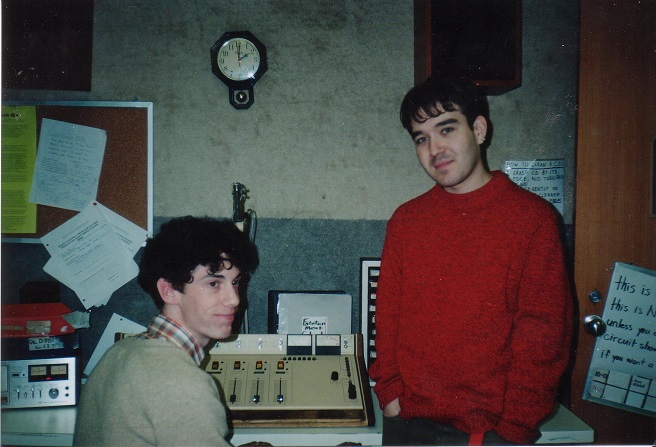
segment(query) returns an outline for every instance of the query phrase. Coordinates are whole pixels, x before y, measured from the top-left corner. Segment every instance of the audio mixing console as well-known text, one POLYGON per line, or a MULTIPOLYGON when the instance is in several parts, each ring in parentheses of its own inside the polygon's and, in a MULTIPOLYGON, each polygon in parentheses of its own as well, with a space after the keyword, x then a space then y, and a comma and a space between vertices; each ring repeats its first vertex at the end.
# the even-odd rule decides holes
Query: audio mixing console
POLYGON ((364 359, 361 334, 260 334, 245 334, 226 341, 217 342, 205 359, 203 367, 220 383, 235 426, 289 426, 308 427, 331 426, 366 426, 374 424, 372 400, 364 359))

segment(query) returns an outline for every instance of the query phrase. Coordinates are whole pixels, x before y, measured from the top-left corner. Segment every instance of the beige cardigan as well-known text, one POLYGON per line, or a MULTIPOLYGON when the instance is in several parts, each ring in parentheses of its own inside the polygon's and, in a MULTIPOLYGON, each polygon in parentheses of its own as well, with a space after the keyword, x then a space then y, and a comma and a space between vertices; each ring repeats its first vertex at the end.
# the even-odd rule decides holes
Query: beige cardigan
POLYGON ((83 388, 78 408, 74 444, 78 446, 132 446, 145 445, 196 446, 230 446, 225 437, 228 433, 225 407, 222 402, 214 379, 196 365, 192 358, 182 349, 163 339, 141 339, 125 338, 111 347, 96 366, 83 388))

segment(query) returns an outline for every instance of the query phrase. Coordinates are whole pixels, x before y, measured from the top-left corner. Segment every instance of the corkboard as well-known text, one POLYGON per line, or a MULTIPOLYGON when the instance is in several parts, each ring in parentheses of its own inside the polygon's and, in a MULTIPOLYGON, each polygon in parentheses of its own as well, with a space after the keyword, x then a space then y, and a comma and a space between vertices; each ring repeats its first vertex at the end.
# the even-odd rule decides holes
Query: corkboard
MULTIPOLYGON (((102 129, 108 134, 96 200, 152 234, 153 217, 152 188, 153 111, 151 102, 102 102, 56 102, 32 104, 26 103, 8 103, 8 105, 36 105, 37 136, 40 135, 41 121, 45 118, 102 129)), ((2 234, 3 241, 14 242, 40 242, 40 238, 79 213, 74 211, 37 204, 37 234, 2 234)))

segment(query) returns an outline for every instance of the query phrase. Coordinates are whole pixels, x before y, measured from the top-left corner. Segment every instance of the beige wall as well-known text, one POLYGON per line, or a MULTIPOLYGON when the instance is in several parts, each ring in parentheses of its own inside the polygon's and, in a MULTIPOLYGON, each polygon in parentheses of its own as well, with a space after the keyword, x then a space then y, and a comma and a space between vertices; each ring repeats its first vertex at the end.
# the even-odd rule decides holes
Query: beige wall
MULTIPOLYGON (((413 82, 413 0, 239 0, 153 1, 149 0, 95 0, 92 92, 3 92, 9 99, 68 99, 153 101, 155 114, 155 216, 202 214, 229 216, 232 210, 231 183, 240 181, 251 191, 247 206, 256 210, 260 218, 289 218, 386 220, 398 205, 432 186, 416 161, 411 143, 398 121, 398 104, 413 82), (268 48, 269 70, 255 87, 255 104, 248 110, 235 110, 228 102, 227 88, 210 71, 209 50, 222 33, 229 30, 251 30, 268 48)), ((488 152, 491 169, 499 169, 507 159, 566 158, 566 222, 571 223, 573 195, 578 3, 570 0, 545 1, 525 0, 523 5, 524 45, 524 82, 521 88, 490 100, 496 135, 488 152)))

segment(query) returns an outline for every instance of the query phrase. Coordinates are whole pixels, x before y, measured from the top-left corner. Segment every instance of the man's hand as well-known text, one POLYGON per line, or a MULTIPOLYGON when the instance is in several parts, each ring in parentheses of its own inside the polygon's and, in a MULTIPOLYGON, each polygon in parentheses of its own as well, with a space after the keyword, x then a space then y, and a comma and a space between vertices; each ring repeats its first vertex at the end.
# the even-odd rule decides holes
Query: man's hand
POLYGON ((399 415, 401 409, 400 407, 399 400, 398 398, 392 401, 383 408, 383 416, 386 417, 394 417, 398 415, 399 415))

